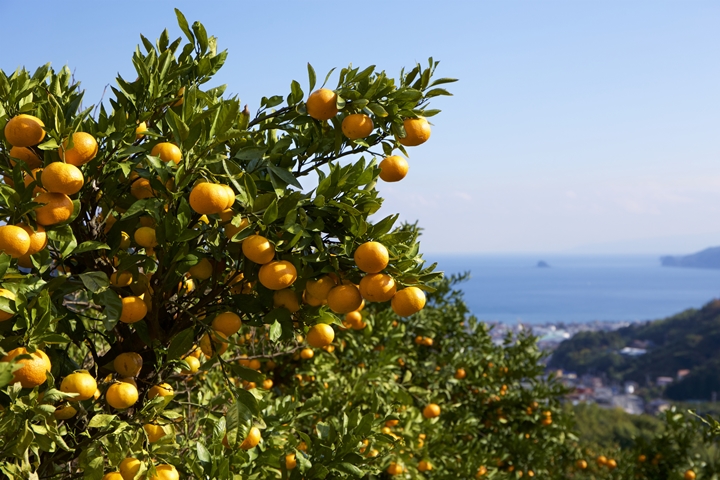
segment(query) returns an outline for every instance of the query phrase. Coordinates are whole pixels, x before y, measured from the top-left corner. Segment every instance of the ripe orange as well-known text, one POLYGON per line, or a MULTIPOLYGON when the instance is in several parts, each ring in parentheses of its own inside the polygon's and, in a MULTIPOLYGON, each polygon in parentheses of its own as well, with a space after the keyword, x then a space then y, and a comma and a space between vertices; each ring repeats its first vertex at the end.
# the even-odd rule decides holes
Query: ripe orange
POLYGON ((281 261, 273 261, 265 264, 259 269, 258 278, 262 285, 271 290, 280 290, 291 286, 297 278, 297 271, 294 265, 288 261, 283 260, 281 261))
POLYGON ((326 276, 321 277, 316 280, 308 280, 306 284, 306 290, 312 297, 321 301, 326 300, 329 292, 332 288, 336 286, 335 280, 329 275, 324 275, 326 276))
POLYGON ((201 365, 199 359, 193 356, 189 356, 184 359, 187 364, 188 362, 189 369, 181 369, 180 373, 184 375, 190 375, 198 372, 201 365))
POLYGON ((113 366, 118 374, 123 377, 134 377, 139 375, 143 365, 143 359, 137 352, 126 352, 118 355, 113 361, 113 366))
POLYGON ((599 455, 596 460, 599 466, 600 465, 606 465, 608 460, 607 459, 604 455, 599 455))
POLYGON ((576 464, 577 468, 582 470, 586 469, 588 465, 586 460, 582 459, 580 459, 576 461, 576 464))
POLYGON ((267 238, 259 235, 251 235, 242 242, 242 250, 245 257, 257 264, 267 264, 274 258, 275 252, 275 248, 269 241, 267 238))
POLYGON ((66 221, 73 215, 74 207, 72 200, 66 195, 62 193, 48 193, 42 193, 35 197, 34 201, 40 204, 45 204, 35 209, 36 222, 43 226, 52 226, 66 221))
POLYGON ((363 321, 362 314, 358 311, 354 311, 346 314, 343 322, 344 326, 352 328, 354 330, 359 330, 364 329, 366 325, 363 321))
POLYGON ((391 301, 391 308, 396 314, 402 317, 406 317, 415 314, 424 308, 426 301, 425 293, 420 289, 416 287, 408 287, 397 292, 393 297, 391 301))
POLYGON ((687 470, 684 474, 683 478, 685 479, 683 480, 694 480, 696 479, 696 475, 694 471, 692 470, 687 470))
MULTIPOLYGON (((14 301, 16 297, 14 293, 6 289, 0 288, 0 296, 7 298, 12 301, 14 301)), ((0 310, 0 322, 6 321, 12 318, 14 315, 13 313, 7 312, 0 310)))
POLYGON ((288 310, 292 313, 296 312, 300 309, 300 305, 298 300, 297 295, 294 290, 288 289, 282 289, 274 292, 273 299, 273 304, 274 308, 284 308, 288 310))
POLYGON ((617 463, 615 459, 608 459, 606 466, 611 470, 617 468, 617 463))
MULTIPOLYGON (((248 226, 249 226, 249 222, 247 218, 241 218, 240 225, 236 226, 230 223, 230 219, 224 226, 224 232, 227 238, 231 239, 238 233, 243 230, 248 226)), ((222 211, 221 214, 222 216, 222 211)))
POLYGON ((45 137, 44 124, 39 118, 25 114, 20 114, 8 121, 4 129, 5 138, 13 147, 29 147, 39 144, 45 137))
POLYGON ((134 235, 134 239, 137 244, 142 247, 147 248, 155 248, 158 244, 155 229, 151 227, 143 226, 135 231, 134 235))
POLYGON ((30 236, 26 230, 19 226, 11 225, 0 226, 0 252, 3 252, 14 258, 20 257, 28 252, 30 248, 31 242, 30 236))
POLYGON ((133 280, 132 273, 124 271, 122 272, 114 271, 109 278, 111 285, 119 287, 123 287, 131 285, 133 280))
POLYGON ((394 462, 391 462, 389 466, 387 467, 386 471, 390 476, 398 475, 402 474, 404 472, 404 468, 399 464, 394 462))
POLYGON ((223 332, 212 331, 212 340, 207 332, 201 339, 200 346, 203 353, 208 358, 212 357, 214 353, 221 355, 228 349, 228 342, 224 340, 228 337, 223 332))
POLYGON ((101 480, 124 480, 120 472, 109 472, 103 476, 101 480))
POLYGON ((270 390, 273 386, 273 380, 269 379, 267 379, 262 382, 262 388, 268 390, 270 390))
POLYGON ((484 466, 479 466, 477 472, 475 476, 477 477, 475 478, 479 478, 486 475, 487 473, 487 468, 484 466))
POLYGON ((57 407, 53 413, 54 417, 59 420, 65 420, 69 419, 73 417, 77 414, 77 409, 69 405, 62 405, 57 407))
POLYGON ((312 93, 307 99, 306 106, 308 115, 317 120, 329 120, 338 114, 337 102, 337 94, 331 90, 323 88, 321 88, 312 93))
POLYGON ((307 334, 307 341, 309 345, 315 348, 323 347, 329 345, 333 341, 335 334, 332 326, 325 324, 316 324, 310 328, 307 334))
POLYGON ((454 376, 455 379, 457 379, 461 380, 465 378, 467 374, 464 368, 458 368, 455 373, 454 376))
POLYGON ((424 418, 428 419, 435 418, 439 416, 441 412, 441 409, 439 405, 433 403, 429 403, 423 410, 423 414, 424 418))
POLYGON ((381 171, 379 177, 386 182, 396 182, 402 180, 407 174, 409 170, 409 166, 407 160, 399 156, 389 156, 382 160, 379 165, 381 171))
POLYGON ((133 384, 125 382, 116 382, 109 386, 106 395, 106 400, 109 405, 114 408, 120 410, 128 408, 136 403, 138 399, 138 390, 133 384))
POLYGON ((153 189, 149 180, 145 178, 139 178, 131 184, 131 190, 130 188, 131 195, 137 199, 146 199, 154 197, 155 193, 153 189))
POLYGON ((363 301, 360 292, 356 286, 352 284, 344 284, 332 288, 328 294, 327 301, 330 308, 334 313, 345 314, 358 310, 361 306, 363 301))
POLYGON ((251 428, 243 442, 241 443, 240 448, 244 450, 248 450, 253 448, 259 444, 261 437, 261 433, 258 428, 253 426, 251 428))
POLYGON ((133 480, 140 468, 141 464, 140 460, 133 458, 128 457, 123 460, 122 461, 119 466, 119 470, 124 480, 133 480))
POLYGON ((162 425, 150 424, 144 424, 143 428, 147 434, 149 443, 155 443, 166 435, 165 429, 162 425))
POLYGON ((72 164, 60 162, 53 162, 45 167, 42 174, 42 184, 46 191, 53 193, 62 193, 68 195, 73 195, 79 192, 84 184, 84 177, 80 169, 72 164))
POLYGON ((306 291, 304 291, 302 296, 303 300, 304 303, 309 305, 313 307, 317 307, 319 306, 327 303, 327 301, 325 300, 318 299, 311 295, 306 291))
POLYGON ((231 209, 231 208, 234 204, 236 200, 236 198, 234 190, 228 185, 223 184, 221 185, 225 191, 227 198, 228 203, 227 204, 225 210, 231 209))
POLYGON ((350 114, 343 119, 341 126, 342 132, 348 139, 352 140, 361 139, 369 136, 374 128, 373 120, 368 116, 364 114, 350 114))
POLYGON ((23 223, 16 225, 26 231, 30 238, 30 246, 25 255, 33 255, 39 252, 44 249, 47 245, 47 235, 43 226, 39 225, 34 229, 28 225, 23 223))
POLYGON ((161 384, 152 386, 147 393, 147 397, 151 400, 159 396, 165 397, 167 396, 171 396, 175 393, 171 385, 167 383, 163 383, 161 384))
POLYGON ((418 464, 418 471, 423 472, 429 471, 433 470, 433 467, 431 463, 425 460, 421 460, 418 464))
POLYGON ((373 302, 386 302, 392 299, 396 292, 396 283, 392 277, 386 274, 378 273, 373 274, 366 274, 361 280, 359 285, 360 293, 364 299, 373 302))
MULTIPOLYGON (((150 480, 179 480, 179 474, 174 466, 169 464, 162 464, 155 466, 157 474, 151 477, 150 476, 150 480)), ((182 102, 182 99, 177 102, 182 102)))
POLYGON ((202 182, 195 185, 192 190, 189 197, 189 202, 192 209, 196 212, 202 215, 218 214, 227 208, 228 200, 227 193, 223 185, 202 182))
POLYGON ((46 380, 46 373, 51 370, 51 363, 47 355, 42 350, 37 350, 30 354, 25 347, 18 347, 8 352, 8 354, 2 358, 1 362, 11 362, 16 356, 27 354, 33 358, 18 360, 17 363, 22 365, 21 368, 13 372, 13 378, 12 383, 19 382, 23 388, 33 388, 43 384, 46 380))
POLYGON ((310 359, 314 357, 314 353, 312 349, 308 348, 306 348, 301 350, 300 355, 301 358, 306 360, 310 359))
POLYGON ((122 305, 122 310, 120 318, 120 321, 128 324, 137 322, 141 320, 147 315, 148 309, 146 304, 142 298, 138 296, 129 296, 121 299, 122 305))
POLYGON ((78 167, 87 163, 95 157, 98 151, 98 145, 96 140, 91 134, 84 132, 77 132, 72 134, 72 146, 68 149, 69 139, 65 139, 59 149, 59 154, 61 159, 68 163, 78 167))
POLYGON ((223 333, 227 337, 228 337, 238 332, 242 326, 241 318, 236 314, 232 312, 222 312, 213 319, 211 327, 216 331, 223 333))
POLYGON ((178 107, 183 105, 184 103, 185 86, 181 86, 178 90, 175 96, 179 98, 171 105, 174 107, 178 107))
POLYGON ((28 148, 22 147, 12 147, 9 152, 10 160, 11 165, 14 167, 16 163, 15 159, 19 160, 23 162, 31 169, 36 169, 41 167, 43 163, 42 159, 32 150, 28 148))
POLYGON ((293 470, 297 466, 296 455, 292 453, 285 456, 285 466, 287 470, 293 470))
POLYGON ((158 156, 164 162, 168 162, 172 161, 177 165, 182 159, 182 155, 181 151, 177 145, 167 142, 162 142, 157 144, 152 148, 151 153, 152 156, 158 156))
POLYGON ((95 379, 87 371, 81 370, 66 376, 61 383, 60 390, 66 393, 76 393, 77 395, 69 399, 71 402, 87 400, 93 397, 97 389, 97 384, 95 379))
POLYGON ((359 269, 367 273, 379 273, 385 268, 386 268, 389 262, 389 254, 386 247, 378 242, 372 241, 364 243, 357 248, 354 254, 354 260, 359 269))
POLYGON ((425 142, 430 138, 431 130, 429 123, 423 116, 418 118, 410 119, 405 119, 403 123, 406 133, 406 137, 397 139, 399 143, 405 146, 417 146, 425 142))
POLYGON ((189 268, 188 273, 194 278, 200 280, 205 280, 211 277, 213 273, 213 266, 207 258, 203 257, 198 263, 189 268))
POLYGON ((145 133, 148 129, 147 124, 146 122, 140 122, 137 126, 135 130, 136 137, 135 135, 136 140, 137 140, 144 137, 145 133))

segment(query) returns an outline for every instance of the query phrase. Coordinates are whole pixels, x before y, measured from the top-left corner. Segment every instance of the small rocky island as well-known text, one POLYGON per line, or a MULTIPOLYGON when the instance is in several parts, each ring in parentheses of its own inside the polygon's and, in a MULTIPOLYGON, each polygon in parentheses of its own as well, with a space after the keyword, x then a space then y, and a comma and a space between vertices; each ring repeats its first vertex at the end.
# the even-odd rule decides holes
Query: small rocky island
POLYGON ((541 260, 541 261, 538 262, 536 266, 538 268, 550 268, 550 265, 546 262, 541 260))
POLYGON ((720 269, 720 247, 712 247, 693 254, 682 256, 664 256, 660 258, 662 266, 671 267, 699 268, 716 269, 720 269))

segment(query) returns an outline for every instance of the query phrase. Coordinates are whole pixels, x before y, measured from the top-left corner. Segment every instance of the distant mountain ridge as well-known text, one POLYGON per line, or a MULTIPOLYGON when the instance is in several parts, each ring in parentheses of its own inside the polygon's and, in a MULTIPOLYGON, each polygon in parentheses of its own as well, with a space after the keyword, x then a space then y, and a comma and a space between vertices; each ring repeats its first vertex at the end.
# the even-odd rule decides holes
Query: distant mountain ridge
POLYGON ((682 256, 664 256, 660 258, 662 266, 675 267, 698 268, 720 269, 720 247, 711 247, 694 254, 682 256))

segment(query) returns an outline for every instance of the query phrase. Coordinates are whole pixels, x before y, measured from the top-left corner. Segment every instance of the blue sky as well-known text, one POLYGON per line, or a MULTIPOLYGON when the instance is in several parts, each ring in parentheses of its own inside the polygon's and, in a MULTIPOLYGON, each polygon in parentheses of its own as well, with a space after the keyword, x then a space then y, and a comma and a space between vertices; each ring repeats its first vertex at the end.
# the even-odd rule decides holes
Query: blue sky
POLYGON ((31 20, 21 2, 0 2, 0 14, 5 38, 17 39, 0 53, 0 69, 11 71, 22 65, 32 69, 49 61, 57 68, 68 63, 87 91, 86 102, 95 103, 118 72, 134 79, 130 58, 141 33, 154 40, 166 26, 173 36, 179 36, 172 7, 178 6, 191 22, 199 19, 229 52, 228 62, 216 78, 255 110, 260 97, 287 93, 292 78, 306 84, 306 62, 311 62, 319 73, 336 66, 373 64, 392 73, 432 56, 441 61, 438 74, 461 79, 450 87, 456 96, 437 99, 436 106, 444 111, 434 119, 433 135, 429 143, 411 150, 409 176, 398 184, 381 184, 385 212, 399 212, 405 220, 419 220, 424 229, 423 250, 430 252, 461 252, 684 253, 720 242, 720 112, 720 2, 712 1, 421 1, 369 1, 358 3, 317 1, 207 2, 158 0, 146 2, 68 1, 60 9, 55 2, 35 1, 31 20))

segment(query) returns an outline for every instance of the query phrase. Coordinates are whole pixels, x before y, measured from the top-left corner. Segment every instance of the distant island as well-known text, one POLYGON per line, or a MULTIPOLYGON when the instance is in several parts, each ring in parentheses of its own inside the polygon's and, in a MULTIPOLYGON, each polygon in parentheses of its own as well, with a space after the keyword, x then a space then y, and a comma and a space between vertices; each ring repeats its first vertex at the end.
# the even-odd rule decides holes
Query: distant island
POLYGON ((711 247, 691 255, 679 256, 664 256, 660 258, 662 266, 671 267, 701 268, 714 269, 720 269, 720 247, 711 247))
POLYGON ((541 260, 541 261, 538 262, 536 266, 539 268, 550 268, 550 265, 546 262, 541 260))

